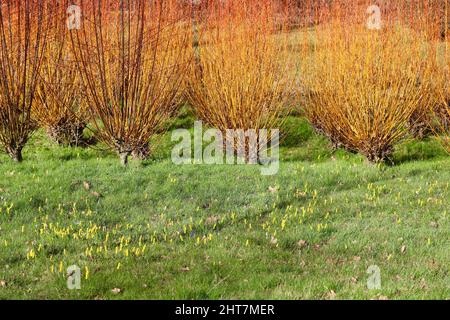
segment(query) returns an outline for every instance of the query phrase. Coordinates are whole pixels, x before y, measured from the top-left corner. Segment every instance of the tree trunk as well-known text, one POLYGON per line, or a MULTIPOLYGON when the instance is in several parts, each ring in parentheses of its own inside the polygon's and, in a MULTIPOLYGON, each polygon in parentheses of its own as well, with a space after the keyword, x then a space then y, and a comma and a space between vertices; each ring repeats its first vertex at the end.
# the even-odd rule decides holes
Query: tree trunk
POLYGON ((127 167, 128 165, 128 160, 130 153, 128 152, 124 152, 119 154, 120 158, 120 161, 122 166, 127 167))
POLYGON ((134 149, 131 155, 132 155, 133 159, 137 160, 141 160, 141 161, 149 159, 151 155, 151 151, 149 143, 145 143, 139 147, 134 149))
POLYGON ((84 145, 86 142, 83 136, 83 132, 86 126, 84 123, 73 120, 61 119, 59 122, 52 126, 47 127, 47 135, 49 136, 50 140, 59 145, 64 146, 77 146, 84 145))
POLYGON ((23 161, 22 152, 22 148, 15 148, 13 149, 9 149, 8 152, 9 155, 13 161, 19 163, 23 161))
POLYGON ((392 158, 393 150, 392 146, 387 145, 389 146, 384 146, 376 148, 376 147, 366 151, 365 153, 366 157, 369 162, 374 164, 387 163, 393 163, 392 158))

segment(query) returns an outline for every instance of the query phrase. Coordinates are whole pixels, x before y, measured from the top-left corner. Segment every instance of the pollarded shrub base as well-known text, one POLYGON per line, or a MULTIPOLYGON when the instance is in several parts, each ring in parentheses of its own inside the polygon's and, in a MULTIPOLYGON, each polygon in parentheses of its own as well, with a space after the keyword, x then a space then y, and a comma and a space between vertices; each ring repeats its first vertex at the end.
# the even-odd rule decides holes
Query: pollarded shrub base
POLYGON ((14 162, 21 162, 23 161, 22 152, 22 148, 17 148, 19 149, 10 150, 9 149, 8 154, 14 162))
POLYGON ((366 150, 361 150, 361 154, 362 152, 366 157, 369 162, 372 163, 376 164, 390 162, 392 158, 393 151, 393 147, 391 146, 381 146, 379 147, 370 147, 366 150))
POLYGON ((47 127, 47 134, 52 141, 59 145, 68 146, 79 146, 85 144, 87 142, 84 138, 83 134, 86 124, 82 122, 78 121, 72 121, 64 119, 61 119, 58 123, 52 126, 47 127))
POLYGON ((14 162, 21 162, 23 161, 22 152, 24 145, 25 147, 26 141, 22 142, 24 143, 17 143, 13 142, 9 145, 5 147, 5 151, 14 162))
POLYGON ((151 155, 151 150, 150 145, 149 143, 145 143, 140 146, 133 149, 131 156, 132 154, 133 159, 138 160, 145 160, 149 159, 151 155))

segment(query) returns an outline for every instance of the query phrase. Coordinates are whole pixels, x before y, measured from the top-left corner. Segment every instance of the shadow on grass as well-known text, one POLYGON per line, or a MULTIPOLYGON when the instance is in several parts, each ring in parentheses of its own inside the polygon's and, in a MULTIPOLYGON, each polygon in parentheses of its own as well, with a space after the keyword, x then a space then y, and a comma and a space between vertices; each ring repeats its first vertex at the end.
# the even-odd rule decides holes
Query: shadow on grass
POLYGON ((446 151, 437 139, 433 137, 429 137, 422 140, 412 140, 406 141, 398 145, 392 159, 392 165, 399 165, 403 163, 418 161, 430 160, 443 158, 448 157, 448 153, 446 151))

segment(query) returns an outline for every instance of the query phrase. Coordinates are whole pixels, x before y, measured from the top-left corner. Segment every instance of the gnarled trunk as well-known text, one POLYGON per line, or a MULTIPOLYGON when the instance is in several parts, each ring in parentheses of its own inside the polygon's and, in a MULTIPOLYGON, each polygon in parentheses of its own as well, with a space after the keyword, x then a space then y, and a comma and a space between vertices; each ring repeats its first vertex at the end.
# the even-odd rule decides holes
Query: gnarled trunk
POLYGON ((22 151, 23 147, 21 146, 15 146, 13 147, 8 147, 7 150, 6 150, 11 159, 15 162, 19 163, 23 161, 22 151))
POLYGON ((376 147, 376 146, 371 147, 365 152, 364 152, 369 162, 374 164, 387 163, 391 163, 392 161, 392 155, 394 150, 392 146, 388 145, 383 146, 376 147))
POLYGON ((32 115, 32 107, 35 100, 37 83, 39 83, 39 72, 48 38, 48 33, 50 29, 50 25, 46 17, 52 14, 53 3, 31 0, 10 0, 0 2, 0 23, 2 32, 0 33, 0 147, 16 162, 22 162, 22 150, 31 134, 36 128, 32 115))
POLYGON ((59 145, 66 146, 80 146, 86 142, 83 136, 83 132, 86 127, 85 123, 80 122, 66 121, 61 121, 55 125, 47 127, 47 134, 51 141, 52 141, 59 145))
POLYGON ((130 155, 130 153, 128 152, 121 152, 120 154, 119 152, 120 161, 122 166, 127 167, 128 165, 128 159, 130 155))
POLYGON ((149 159, 151 155, 151 151, 149 143, 146 143, 136 148, 132 151, 132 155, 133 159, 138 160, 145 160, 149 159))

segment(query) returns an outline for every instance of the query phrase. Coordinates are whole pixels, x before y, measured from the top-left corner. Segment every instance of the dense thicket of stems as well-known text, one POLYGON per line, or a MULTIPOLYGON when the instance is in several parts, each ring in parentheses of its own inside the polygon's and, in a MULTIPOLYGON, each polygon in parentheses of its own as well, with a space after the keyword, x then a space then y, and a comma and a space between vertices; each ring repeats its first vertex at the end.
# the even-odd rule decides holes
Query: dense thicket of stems
POLYGON ((83 135, 83 131, 86 125, 86 111, 81 98, 82 93, 76 64, 70 42, 69 27, 67 23, 67 11, 73 1, 67 0, 47 0, 47 4, 52 7, 52 11, 49 17, 50 29, 49 37, 42 63, 37 93, 37 102, 34 106, 33 111, 33 117, 41 127, 45 128, 48 135, 51 140, 61 145, 79 145, 84 143, 83 135))
POLYGON ((214 0, 192 1, 167 0, 47 0, 0 0, 0 147, 16 161, 22 161, 22 150, 32 133, 39 125, 45 128, 50 137, 59 144, 78 145, 82 140, 84 127, 90 122, 98 140, 117 152, 124 165, 130 155, 144 160, 151 152, 150 140, 164 131, 168 119, 176 113, 184 93, 194 108, 198 117, 208 125, 224 131, 231 128, 244 130, 279 127, 290 107, 300 95, 302 111, 313 125, 336 145, 360 152, 373 162, 385 161, 392 153, 395 144, 412 132, 420 137, 425 130, 437 132, 448 148, 450 142, 450 52, 450 0, 414 0, 396 1, 350 0, 214 0), (76 3, 81 9, 81 29, 68 30, 67 22, 67 8, 76 3), (377 4, 380 9, 380 30, 369 30, 366 25, 371 14, 366 8, 377 4))
POLYGON ((282 8, 274 6, 274 2, 266 0, 257 1, 243 0, 209 1, 203 11, 207 13, 196 20, 200 41, 198 47, 194 48, 195 62, 192 66, 187 83, 187 92, 189 100, 195 110, 198 117, 208 125, 224 132, 228 130, 270 129, 278 126, 282 115, 286 114, 295 91, 296 91, 295 80, 296 69, 292 64, 293 57, 289 52, 289 35, 284 28, 285 19, 282 8))
MULTIPOLYGON (((291 3, 292 9, 289 21, 293 27, 305 27, 322 24, 330 21, 338 13, 343 16, 350 17, 353 21, 357 20, 362 21, 368 17, 364 13, 369 6, 376 5, 381 9, 383 20, 387 19, 401 21, 418 30, 428 29, 432 28, 434 37, 443 37, 446 31, 450 27, 445 17, 445 11, 450 2, 449 0, 407 0, 397 1, 375 0, 293 0, 291 3)), ((281 3, 287 3, 284 0, 280 0, 281 3)))
POLYGON ((444 44, 439 56, 440 56, 441 66, 439 76, 435 77, 439 80, 439 105, 434 109, 436 118, 440 126, 439 127, 438 135, 441 137, 445 147, 450 154, 450 1, 447 1, 443 9, 445 14, 444 17, 444 24, 448 26, 445 30, 443 35, 444 39, 444 44))
POLYGON ((447 62, 446 67, 446 84, 443 89, 443 108, 442 125, 444 129, 445 136, 444 137, 444 142, 448 152, 450 153, 450 0, 447 0, 445 6, 444 13, 445 11, 444 25, 446 26, 444 34, 445 40, 445 61, 447 62))
POLYGON ((30 135, 36 128, 36 124, 32 121, 31 112, 32 106, 35 101, 36 89, 39 79, 39 72, 46 45, 49 27, 47 18, 49 14, 45 2, 38 0, 9 0, 0 2, 0 136, 0 145, 9 155, 13 160, 18 162, 22 161, 22 150, 28 140, 30 135))
POLYGON ((328 19, 307 35, 312 39, 310 56, 303 61, 302 81, 304 90, 304 110, 311 123, 331 140, 335 146, 345 148, 362 153, 372 162, 381 162, 389 159, 397 142, 408 136, 410 127, 423 119, 435 105, 437 84, 435 78, 439 68, 436 58, 440 43, 439 28, 439 19, 429 14, 437 9, 432 2, 423 0, 411 1, 410 5, 423 4, 410 11, 414 15, 406 16, 405 11, 397 10, 405 7, 403 3, 398 6, 380 7, 383 11, 380 30, 372 30, 367 27, 368 15, 361 14, 361 3, 364 7, 368 2, 363 1, 359 4, 345 0, 335 0, 329 10, 328 19))
POLYGON ((81 30, 71 30, 71 38, 87 101, 88 110, 91 114, 96 136, 119 154, 122 163, 126 165, 131 153, 140 158, 148 157, 150 150, 149 139, 164 128, 167 119, 177 111, 179 92, 188 64, 188 49, 191 44, 191 36, 190 15, 185 3, 173 0, 138 1, 126 0, 97 0, 95 1, 80 1, 83 17, 81 30))

